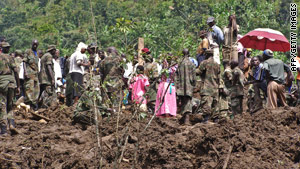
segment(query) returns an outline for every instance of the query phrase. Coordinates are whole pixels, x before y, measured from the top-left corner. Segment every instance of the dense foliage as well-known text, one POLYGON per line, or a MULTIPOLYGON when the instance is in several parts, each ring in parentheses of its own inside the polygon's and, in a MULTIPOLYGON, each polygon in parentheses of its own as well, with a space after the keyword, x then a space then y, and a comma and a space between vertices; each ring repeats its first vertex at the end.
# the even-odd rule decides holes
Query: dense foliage
MULTIPOLYGON (((152 50, 154 56, 158 56, 161 52, 168 51, 178 51, 185 47, 190 48, 193 55, 199 42, 198 33, 201 29, 207 29, 206 20, 208 16, 215 16, 218 26, 222 28, 228 24, 228 16, 234 12, 237 16, 237 22, 240 26, 240 33, 244 34, 256 28, 263 27, 267 27, 281 31, 289 40, 289 3, 294 0, 228 0, 224 1, 220 0, 0 0, 0 35, 5 36, 7 40, 11 43, 14 49, 24 49, 30 47, 30 43, 32 39, 37 38, 44 49, 49 44, 55 44, 62 50, 64 54, 69 54, 74 51, 76 45, 81 41, 86 43, 97 42, 103 48, 114 45, 118 47, 122 52, 131 53, 136 49, 138 37, 144 37, 146 46, 152 50)), ((295 0, 298 5, 298 14, 300 11, 300 5, 299 0, 295 0)), ((298 20, 298 28, 300 24, 298 20)))

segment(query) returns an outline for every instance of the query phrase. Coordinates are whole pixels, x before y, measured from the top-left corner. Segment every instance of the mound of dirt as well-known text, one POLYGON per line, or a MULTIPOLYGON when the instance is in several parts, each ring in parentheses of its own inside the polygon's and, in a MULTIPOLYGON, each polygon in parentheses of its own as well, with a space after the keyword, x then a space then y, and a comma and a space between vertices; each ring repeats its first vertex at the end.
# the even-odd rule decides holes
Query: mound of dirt
POLYGON ((95 168, 101 164, 105 168, 129 168, 133 166, 137 168, 224 168, 300 168, 300 107, 287 109, 269 110, 262 110, 252 115, 247 113, 236 116, 234 120, 223 120, 216 124, 212 123, 198 123, 197 120, 191 121, 192 125, 180 125, 180 115, 176 118, 155 118, 147 130, 142 132, 150 120, 151 115, 139 121, 132 119, 132 113, 126 112, 121 113, 117 124, 117 115, 103 118, 100 129, 101 147, 102 151, 99 151, 96 130, 95 126, 88 126, 72 123, 73 109, 63 106, 55 108, 40 110, 40 114, 52 120, 43 124, 39 119, 23 112, 16 113, 17 128, 22 132, 18 135, 10 136, 0 138, 0 168, 95 168), (115 131, 118 123, 118 132, 115 131))

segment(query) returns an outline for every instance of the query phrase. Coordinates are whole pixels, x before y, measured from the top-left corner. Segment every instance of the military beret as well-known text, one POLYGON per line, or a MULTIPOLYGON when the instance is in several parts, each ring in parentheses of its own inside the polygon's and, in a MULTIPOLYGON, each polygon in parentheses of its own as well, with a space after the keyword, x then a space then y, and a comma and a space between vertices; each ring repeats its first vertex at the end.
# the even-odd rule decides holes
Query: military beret
POLYGON ((23 55, 23 52, 20 50, 16 50, 15 53, 15 55, 23 55))

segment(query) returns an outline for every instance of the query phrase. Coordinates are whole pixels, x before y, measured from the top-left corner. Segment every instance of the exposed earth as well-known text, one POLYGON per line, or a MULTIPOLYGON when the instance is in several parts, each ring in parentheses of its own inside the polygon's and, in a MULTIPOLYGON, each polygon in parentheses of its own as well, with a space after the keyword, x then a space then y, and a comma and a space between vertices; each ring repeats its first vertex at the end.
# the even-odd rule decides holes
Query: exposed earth
POLYGON ((176 118, 155 118, 145 133, 141 133, 151 118, 150 114, 139 122, 134 118, 130 124, 132 113, 125 111, 120 114, 118 137, 116 132, 117 122, 117 115, 103 118, 103 124, 100 130, 99 138, 102 138, 102 154, 97 153, 99 152, 95 125, 84 125, 72 123, 73 110, 62 105, 46 110, 40 110, 40 114, 51 119, 48 123, 41 123, 39 118, 33 117, 30 113, 26 113, 22 110, 16 113, 17 128, 22 133, 17 135, 10 135, 0 138, 0 168, 98 168, 101 164, 103 168, 130 168, 134 166, 138 168, 176 168, 180 169, 187 168, 300 168, 300 107, 275 110, 271 111, 266 109, 257 112, 253 115, 246 113, 237 116, 232 120, 223 120, 218 123, 201 124, 196 117, 191 117, 191 125, 183 125, 180 121, 180 115, 176 118), (139 143, 138 152, 134 146, 139 143), (123 158, 120 157, 124 148, 123 158), (102 163, 99 162, 102 155, 102 163))

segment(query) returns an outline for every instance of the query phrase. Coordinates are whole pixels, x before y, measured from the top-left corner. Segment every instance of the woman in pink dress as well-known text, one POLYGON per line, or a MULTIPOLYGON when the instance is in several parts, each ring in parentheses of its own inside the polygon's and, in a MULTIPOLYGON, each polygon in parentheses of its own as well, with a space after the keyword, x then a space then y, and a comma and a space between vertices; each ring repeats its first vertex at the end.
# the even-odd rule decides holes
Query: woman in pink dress
POLYGON ((157 96, 156 100, 155 111, 157 111, 156 116, 161 117, 165 117, 176 116, 177 109, 176 96, 176 91, 174 83, 175 74, 176 68, 177 70, 177 65, 174 65, 170 67, 168 66, 172 64, 171 63, 172 55, 168 55, 167 61, 165 60, 163 65, 163 69, 166 69, 161 78, 160 85, 159 83, 158 89, 157 96), (163 102, 162 106, 159 109, 159 105, 163 102))
POLYGON ((142 103, 141 104, 140 109, 143 111, 147 111, 147 105, 146 107, 147 102, 146 98, 143 96, 146 92, 146 87, 150 87, 148 86, 150 85, 148 79, 144 74, 144 67, 142 66, 138 66, 136 72, 138 74, 131 79, 129 88, 132 90, 132 99, 133 103, 138 104, 142 103))

